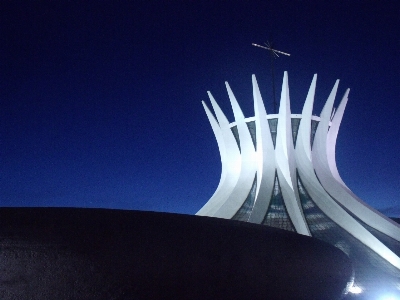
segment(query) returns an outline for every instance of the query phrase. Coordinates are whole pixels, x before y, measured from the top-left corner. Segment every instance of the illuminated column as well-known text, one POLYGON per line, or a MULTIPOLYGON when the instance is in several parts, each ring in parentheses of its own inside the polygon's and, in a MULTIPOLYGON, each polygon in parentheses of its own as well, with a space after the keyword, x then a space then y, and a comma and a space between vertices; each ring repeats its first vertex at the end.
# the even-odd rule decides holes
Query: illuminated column
MULTIPOLYGON (((360 221, 400 243, 400 226, 364 203, 345 185, 338 172, 335 159, 335 149, 338 132, 348 98, 349 90, 347 90, 337 110, 332 118, 332 110, 339 82, 336 82, 319 117, 312 115, 317 76, 314 75, 301 115, 291 115, 288 79, 286 71, 283 80, 279 111, 277 115, 267 115, 255 75, 252 79, 255 116, 246 119, 228 83, 226 86, 235 118, 234 122, 230 123, 210 93, 208 93, 214 111, 215 117, 203 101, 203 105, 217 141, 220 152, 222 167, 220 182, 215 192, 208 202, 199 210, 198 215, 240 220, 261 224, 268 218, 278 218, 287 214, 296 232, 312 236, 316 229, 312 229, 307 222, 319 218, 327 220, 336 226, 338 234, 351 237, 400 270, 400 258, 365 227, 360 221), (305 216, 306 208, 301 199, 314 203, 320 212, 305 216), (272 207, 273 193, 277 193, 282 198, 279 210, 275 207, 271 214, 267 214, 272 207), (269 121, 277 121, 275 147, 269 121), (312 147, 312 124, 317 125, 312 147), (293 119, 300 122, 298 128, 292 126, 293 119), (279 191, 275 190, 275 176, 277 176, 279 191), (293 138, 297 134, 295 148, 293 138)), ((322 223, 314 223, 322 230, 330 229, 322 223)))

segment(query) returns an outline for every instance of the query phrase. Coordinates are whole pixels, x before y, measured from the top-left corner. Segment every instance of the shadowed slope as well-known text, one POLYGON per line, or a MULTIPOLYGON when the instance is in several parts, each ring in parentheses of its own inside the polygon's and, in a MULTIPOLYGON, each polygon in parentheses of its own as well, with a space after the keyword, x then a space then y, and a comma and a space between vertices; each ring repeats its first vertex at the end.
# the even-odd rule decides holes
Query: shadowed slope
POLYGON ((204 217, 162 213, 92 209, 54 208, 0 208, 0 266, 0 299, 127 299, 181 298, 194 299, 226 298, 237 299, 338 299, 353 273, 348 258, 339 250, 318 240, 278 229, 235 221, 204 217))

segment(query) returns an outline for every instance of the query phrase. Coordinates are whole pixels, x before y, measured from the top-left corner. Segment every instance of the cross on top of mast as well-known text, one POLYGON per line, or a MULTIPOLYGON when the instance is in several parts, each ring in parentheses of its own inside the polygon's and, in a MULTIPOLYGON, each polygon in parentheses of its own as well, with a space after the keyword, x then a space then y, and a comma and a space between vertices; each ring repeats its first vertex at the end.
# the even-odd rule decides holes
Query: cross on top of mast
POLYGON ((274 65, 274 58, 279 57, 278 53, 281 54, 288 56, 290 56, 290 54, 285 52, 274 49, 272 47, 268 42, 265 43, 266 46, 262 46, 254 43, 251 44, 254 46, 259 47, 267 50, 270 51, 271 60, 271 64, 272 84, 272 89, 273 99, 274 113, 277 113, 277 104, 275 94, 275 84, 274 65))
POLYGON ((254 46, 258 47, 271 51, 272 53, 278 57, 280 56, 276 53, 279 53, 285 55, 290 56, 290 54, 271 48, 271 47, 268 42, 266 43, 265 43, 267 47, 263 46, 253 43, 251 44, 254 46))

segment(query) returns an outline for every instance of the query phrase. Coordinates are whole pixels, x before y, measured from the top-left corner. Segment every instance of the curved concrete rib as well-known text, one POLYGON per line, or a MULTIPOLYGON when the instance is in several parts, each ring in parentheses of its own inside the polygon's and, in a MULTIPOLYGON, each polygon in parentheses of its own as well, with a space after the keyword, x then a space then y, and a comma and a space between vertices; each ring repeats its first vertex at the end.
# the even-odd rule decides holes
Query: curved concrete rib
POLYGON ((254 205, 248 220, 254 223, 262 223, 269 206, 272 194, 276 169, 284 202, 290 218, 297 232, 306 235, 311 235, 300 203, 298 180, 300 180, 310 197, 326 216, 358 240, 400 270, 400 258, 389 249, 358 222, 357 218, 386 235, 400 242, 400 226, 373 209, 352 193, 340 177, 335 160, 335 149, 338 132, 347 101, 349 90, 347 90, 337 110, 332 110, 339 82, 336 82, 327 100, 319 118, 312 115, 317 75, 314 75, 301 115, 291 116, 287 73, 285 71, 282 89, 279 114, 267 116, 255 76, 252 76, 255 117, 246 120, 228 84, 226 84, 235 118, 234 124, 229 122, 210 93, 209 97, 215 112, 216 120, 204 102, 203 105, 217 140, 221 156, 222 170, 219 184, 213 196, 197 214, 225 218, 232 218, 244 203, 251 189, 256 175, 257 185, 254 205), (276 147, 274 151, 268 118, 278 118, 276 147), (293 145, 291 117, 301 118, 297 136, 296 150, 293 145), (246 122, 254 121, 256 126, 256 151, 253 142, 246 122), (311 120, 319 120, 312 149, 310 143, 311 120), (240 149, 230 128, 237 125, 240 149))
POLYGON ((324 106, 320 116, 320 120, 315 134, 312 152, 312 156, 313 164, 319 180, 321 181, 331 177, 330 175, 331 173, 327 161, 327 136, 329 128, 330 118, 332 111, 333 105, 338 88, 339 80, 336 80, 335 84, 324 106))
MULTIPOLYGON (((315 93, 317 74, 315 74, 312 81, 302 112, 302 119, 299 126, 295 153, 296 155, 296 163, 301 180, 307 191, 311 197, 319 206, 321 205, 325 207, 328 204, 333 202, 335 206, 331 209, 337 210, 339 207, 325 191, 319 182, 314 172, 311 151, 310 137, 311 129, 311 121, 313 105, 315 93), (322 199, 325 201, 318 201, 322 199)), ((332 217, 329 210, 320 208, 331 218, 332 217)), ((337 86, 333 87, 336 91, 337 86)), ((340 210, 341 213, 346 211, 340 210)), ((325 110, 329 110, 328 106, 325 110)))
POLYGON ((342 180, 337 169, 335 155, 335 149, 338 132, 340 125, 348 99, 349 90, 348 89, 343 97, 332 121, 331 126, 325 138, 325 141, 321 140, 321 146, 315 151, 325 153, 326 155, 316 154, 320 159, 319 165, 315 165, 315 167, 318 177, 326 191, 339 203, 368 225, 398 241, 400 241, 400 225, 391 220, 364 202, 351 191, 342 180))
POLYGON ((342 180, 337 169, 335 157, 336 157, 335 153, 336 149, 336 142, 339 129, 347 102, 350 89, 347 89, 340 103, 338 108, 331 117, 331 125, 328 132, 327 139, 327 157, 330 170, 333 176, 342 186, 347 188, 346 184, 342 180))
POLYGON ((255 116, 256 131, 257 161, 257 187, 254 207, 249 219, 249 222, 261 224, 267 212, 274 186, 274 176, 270 175, 275 173, 275 159, 274 148, 266 111, 256 79, 255 75, 252 75, 252 80, 255 116))
POLYGON ((208 215, 213 207, 215 207, 224 197, 222 192, 221 194, 221 189, 223 185, 228 172, 227 170, 228 166, 226 157, 227 157, 225 144, 223 138, 221 129, 218 123, 207 106, 203 100, 202 103, 209 121, 217 141, 221 159, 221 174, 219 183, 217 188, 213 195, 209 200, 197 213, 197 215, 208 215))
POLYGON ((242 111, 228 83, 226 81, 226 86, 233 111, 238 131, 239 137, 241 157, 241 171, 238 180, 229 197, 221 207, 214 215, 215 217, 226 218, 232 218, 240 208, 250 192, 256 173, 257 168, 256 159, 257 159, 252 139, 242 111))
POLYGON ((312 82, 310 86, 306 100, 303 107, 302 114, 302 118, 299 127, 297 136, 296 147, 295 154, 296 152, 296 162, 297 166, 305 165, 303 167, 312 166, 311 145, 310 141, 311 135, 311 123, 313 106, 315 94, 316 84, 317 78, 317 74, 314 74, 312 82))
POLYGON ((205 110, 215 135, 220 151, 222 169, 220 182, 215 192, 208 202, 197 212, 197 215, 208 216, 213 216, 215 213, 224 203, 229 197, 238 180, 241 169, 241 155, 234 136, 230 128, 229 122, 210 92, 208 92, 209 97, 212 104, 216 116, 218 120, 218 124, 207 106, 203 103, 205 110))
POLYGON ((291 124, 291 118, 289 92, 287 71, 286 73, 285 71, 283 80, 280 104, 278 118, 277 132, 275 152, 276 166, 280 187, 287 211, 297 232, 301 234, 310 236, 311 235, 304 217, 297 188, 296 171, 291 124))
MULTIPOLYGON (((310 136, 312 107, 314 97, 316 76, 315 75, 303 108, 302 116, 302 120, 300 124, 299 129, 296 146, 296 159, 298 171, 301 181, 309 195, 324 214, 341 227, 352 235, 362 243, 373 250, 385 259, 389 261, 398 268, 400 265, 400 259, 389 249, 376 238, 350 215, 338 204, 334 201, 321 185, 314 172, 313 165, 311 158, 310 136)), ((338 85, 337 81, 326 104, 322 110, 320 124, 317 130, 316 137, 319 140, 314 140, 314 147, 315 151, 319 151, 321 145, 320 140, 330 121, 330 112, 332 108, 334 98, 338 85)))

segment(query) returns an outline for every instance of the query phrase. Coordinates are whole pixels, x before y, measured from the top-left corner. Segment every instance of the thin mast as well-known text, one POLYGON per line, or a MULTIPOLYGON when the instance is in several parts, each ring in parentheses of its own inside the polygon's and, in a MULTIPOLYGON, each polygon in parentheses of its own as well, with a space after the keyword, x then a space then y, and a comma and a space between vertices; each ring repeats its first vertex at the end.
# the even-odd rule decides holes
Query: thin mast
POLYGON ((275 85, 274 65, 274 56, 273 51, 270 51, 271 65, 271 70, 272 82, 273 100, 274 113, 276 114, 277 112, 277 104, 276 100, 275 85))
POLYGON ((271 68, 272 84, 273 100, 274 112, 276 115, 277 111, 277 105, 275 91, 275 84, 274 65, 274 59, 277 57, 279 57, 278 53, 281 54, 289 56, 291 55, 287 53, 280 51, 277 50, 272 48, 268 42, 267 41, 266 46, 267 47, 252 43, 253 46, 259 47, 267 50, 270 51, 271 63, 271 68))

